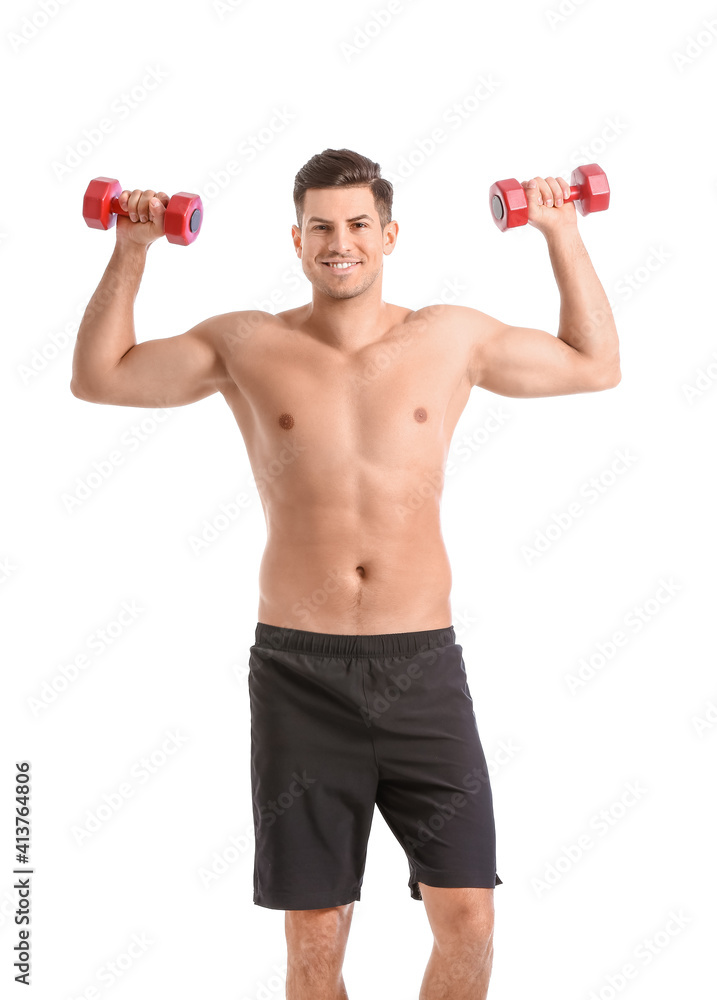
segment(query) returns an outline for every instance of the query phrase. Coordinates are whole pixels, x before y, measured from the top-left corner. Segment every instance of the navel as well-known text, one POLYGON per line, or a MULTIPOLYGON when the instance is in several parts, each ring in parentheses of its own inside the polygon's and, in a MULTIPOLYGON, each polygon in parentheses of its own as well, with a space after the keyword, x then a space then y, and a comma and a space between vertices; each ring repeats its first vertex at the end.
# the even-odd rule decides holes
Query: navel
POLYGON ((287 430, 292 428, 294 424, 294 420, 293 416, 289 413, 282 413, 279 418, 279 423, 282 428, 287 430))
POLYGON ((427 413, 424 407, 420 407, 414 410, 414 418, 419 422, 423 422, 427 420, 427 413))

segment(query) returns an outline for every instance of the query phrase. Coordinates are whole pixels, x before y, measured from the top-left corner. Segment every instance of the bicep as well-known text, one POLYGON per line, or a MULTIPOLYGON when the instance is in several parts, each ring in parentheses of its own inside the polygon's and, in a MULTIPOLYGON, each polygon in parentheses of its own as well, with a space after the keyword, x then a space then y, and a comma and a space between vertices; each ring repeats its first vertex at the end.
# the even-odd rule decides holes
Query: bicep
POLYGON ((471 383, 499 394, 512 397, 539 397, 593 391, 603 387, 596 375, 595 366, 582 354, 566 342, 544 330, 512 326, 501 322, 476 310, 470 310, 477 315, 471 318, 471 383))
POLYGON ((201 322, 186 332, 175 336, 145 341, 131 347, 104 377, 101 389, 101 402, 113 404, 140 407, 168 407, 181 406, 204 398, 217 391, 227 375, 223 359, 217 347, 217 335, 222 318, 215 316, 201 322))

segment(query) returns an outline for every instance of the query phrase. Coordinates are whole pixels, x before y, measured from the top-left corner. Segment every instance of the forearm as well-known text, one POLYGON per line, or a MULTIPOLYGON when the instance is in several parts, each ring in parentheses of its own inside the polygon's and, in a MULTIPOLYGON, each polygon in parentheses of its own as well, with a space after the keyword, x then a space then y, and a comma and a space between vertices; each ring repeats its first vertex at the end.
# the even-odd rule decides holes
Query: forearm
POLYGON ((596 368, 607 373, 619 374, 619 348, 617 331, 609 302, 578 231, 574 229, 551 234, 547 239, 550 258, 560 295, 560 309, 558 337, 577 350, 595 364, 596 368))
POLYGON ((136 343, 133 308, 145 266, 147 246, 118 242, 97 288, 87 306, 79 328, 73 358, 71 390, 77 392, 101 385, 103 378, 136 343))

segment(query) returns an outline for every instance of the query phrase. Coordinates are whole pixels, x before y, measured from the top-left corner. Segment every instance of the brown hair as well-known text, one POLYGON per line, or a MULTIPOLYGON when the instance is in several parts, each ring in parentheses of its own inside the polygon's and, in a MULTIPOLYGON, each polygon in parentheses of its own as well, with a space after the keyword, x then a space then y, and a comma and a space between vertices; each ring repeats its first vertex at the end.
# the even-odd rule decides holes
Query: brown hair
POLYGON ((379 164, 349 149, 334 150, 329 148, 311 158, 296 174, 293 195, 297 216, 297 225, 302 228, 305 193, 308 188, 326 188, 336 186, 369 186, 373 194, 374 202, 382 229, 392 220, 393 186, 391 182, 381 177, 379 164))

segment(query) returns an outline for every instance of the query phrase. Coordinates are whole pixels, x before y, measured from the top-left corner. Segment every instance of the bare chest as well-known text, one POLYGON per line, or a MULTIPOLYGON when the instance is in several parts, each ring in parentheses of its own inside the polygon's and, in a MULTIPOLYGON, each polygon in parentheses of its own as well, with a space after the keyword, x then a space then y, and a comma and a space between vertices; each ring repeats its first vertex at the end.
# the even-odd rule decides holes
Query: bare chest
POLYGON ((407 324, 398 328, 393 334, 351 356, 280 329, 255 346, 231 372, 237 389, 226 397, 249 449, 267 454, 289 444, 309 460, 321 463, 365 460, 383 465, 405 465, 426 454, 438 462, 440 452, 447 450, 454 428, 471 392, 465 356, 436 330, 413 331, 407 324))

